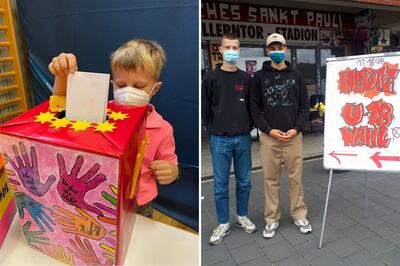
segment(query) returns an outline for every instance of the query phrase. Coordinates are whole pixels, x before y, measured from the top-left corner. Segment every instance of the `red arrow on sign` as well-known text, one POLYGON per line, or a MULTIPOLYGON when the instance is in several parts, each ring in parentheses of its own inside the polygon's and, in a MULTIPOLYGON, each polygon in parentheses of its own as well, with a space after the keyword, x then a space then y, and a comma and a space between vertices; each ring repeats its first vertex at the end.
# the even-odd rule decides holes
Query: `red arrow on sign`
POLYGON ((380 161, 400 161, 400 156, 379 156, 380 152, 377 152, 371 156, 370 159, 374 161, 378 168, 382 168, 382 165, 380 161))
POLYGON ((328 154, 337 160, 340 165, 341 163, 341 162, 339 158, 336 156, 357 156, 357 154, 341 153, 337 153, 334 151, 333 151, 330 153, 328 154))

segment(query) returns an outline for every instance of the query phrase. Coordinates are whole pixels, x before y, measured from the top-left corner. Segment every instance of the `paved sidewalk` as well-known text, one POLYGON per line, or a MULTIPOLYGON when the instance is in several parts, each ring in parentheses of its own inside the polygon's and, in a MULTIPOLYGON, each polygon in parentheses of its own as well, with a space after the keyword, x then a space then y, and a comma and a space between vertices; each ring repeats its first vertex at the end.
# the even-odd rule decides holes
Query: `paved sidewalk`
POLYGON ((282 170, 281 187, 281 202, 282 216, 280 225, 277 233, 273 239, 267 240, 262 237, 262 230, 265 225, 263 217, 264 201, 262 171, 254 172, 252 176, 252 190, 249 207, 249 216, 258 227, 258 231, 254 234, 247 234, 238 227, 234 226, 235 202, 235 183, 232 177, 230 183, 230 208, 232 232, 226 236, 221 244, 213 247, 208 245, 208 240, 212 230, 216 225, 216 216, 213 198, 213 181, 203 182, 202 187, 202 220, 202 241, 201 245, 202 255, 202 265, 314 265, 318 266, 349 265, 371 266, 390 265, 400 265, 400 174, 386 173, 368 173, 368 184, 364 187, 364 174, 360 172, 346 172, 333 175, 330 203, 325 230, 323 249, 317 249, 321 232, 322 219, 329 176, 327 171, 322 168, 322 159, 304 162, 303 173, 303 184, 305 192, 305 200, 309 210, 308 217, 313 227, 313 233, 308 235, 302 235, 291 221, 289 214, 286 173, 282 170), (366 188, 368 192, 369 218, 365 217, 364 207, 365 199, 364 192, 366 188))

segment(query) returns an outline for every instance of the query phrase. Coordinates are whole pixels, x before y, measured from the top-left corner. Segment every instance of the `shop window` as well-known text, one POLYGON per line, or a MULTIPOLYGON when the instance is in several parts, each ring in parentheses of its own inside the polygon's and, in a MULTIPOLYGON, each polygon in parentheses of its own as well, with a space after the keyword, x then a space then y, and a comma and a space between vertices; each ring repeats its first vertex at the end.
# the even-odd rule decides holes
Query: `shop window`
POLYGON ((326 59, 329 58, 336 57, 334 53, 333 53, 331 49, 321 49, 320 52, 320 64, 321 68, 320 72, 321 90, 323 94, 325 94, 326 84, 326 59))
POLYGON ((202 80, 204 76, 209 69, 210 71, 210 60, 208 51, 207 47, 208 47, 206 43, 202 43, 201 48, 201 78, 202 80))
POLYGON ((316 85, 316 50, 313 48, 298 48, 296 51, 297 55, 297 59, 296 68, 297 69, 303 73, 306 85, 316 85))
POLYGON ((241 47, 241 49, 240 53, 241 57, 263 57, 264 55, 264 48, 262 47, 241 47))
POLYGON ((295 56, 296 60, 295 69, 299 70, 303 74, 307 89, 309 95, 318 94, 317 78, 316 49, 314 48, 296 48, 294 52, 295 52, 295 56))
POLYGON ((291 54, 291 48, 288 47, 287 53, 286 53, 285 57, 285 61, 291 62, 291 56, 292 52, 291 54))

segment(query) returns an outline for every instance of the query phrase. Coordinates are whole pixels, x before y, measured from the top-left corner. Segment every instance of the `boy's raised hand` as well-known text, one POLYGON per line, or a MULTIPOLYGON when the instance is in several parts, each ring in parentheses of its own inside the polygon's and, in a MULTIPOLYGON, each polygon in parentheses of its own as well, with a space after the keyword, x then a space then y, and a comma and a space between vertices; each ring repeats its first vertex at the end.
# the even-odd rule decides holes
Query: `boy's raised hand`
POLYGON ((77 61, 75 55, 71 53, 62 53, 58 56, 53 58, 48 67, 50 72, 55 76, 57 77, 61 77, 66 76, 70 73, 74 73, 77 69, 77 61))
POLYGON ((179 170, 178 171, 178 166, 168 161, 162 160, 154 160, 150 165, 150 169, 156 178, 159 183, 163 185, 168 184, 172 182, 177 178, 179 170))

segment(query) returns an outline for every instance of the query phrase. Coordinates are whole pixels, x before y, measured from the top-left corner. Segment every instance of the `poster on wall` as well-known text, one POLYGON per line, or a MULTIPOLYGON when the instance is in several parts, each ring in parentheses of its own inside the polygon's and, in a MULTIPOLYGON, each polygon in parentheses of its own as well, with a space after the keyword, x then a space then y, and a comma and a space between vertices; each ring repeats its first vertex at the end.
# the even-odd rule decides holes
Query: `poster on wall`
POLYGON ((400 79, 399 74, 400 52, 394 53, 376 54, 327 59, 326 103, 324 145, 324 167, 328 169, 341 169, 375 171, 400 171, 400 79))
POLYGON ((237 67, 242 70, 245 71, 252 76, 253 76, 254 73, 259 70, 262 69, 263 62, 269 60, 269 57, 240 57, 237 63, 237 67))
POLYGON ((219 46, 218 42, 210 42, 209 45, 210 55, 211 69, 214 69, 217 63, 218 64, 222 64, 223 60, 222 54, 221 54, 219 50, 219 46))

